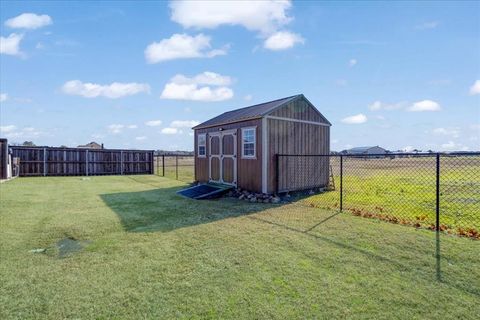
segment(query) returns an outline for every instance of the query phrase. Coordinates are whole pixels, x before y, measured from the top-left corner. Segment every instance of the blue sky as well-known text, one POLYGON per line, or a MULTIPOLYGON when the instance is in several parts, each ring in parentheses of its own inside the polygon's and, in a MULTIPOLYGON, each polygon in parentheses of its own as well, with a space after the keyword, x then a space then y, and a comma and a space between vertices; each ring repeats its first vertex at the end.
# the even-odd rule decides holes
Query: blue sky
POLYGON ((302 92, 332 123, 332 150, 340 150, 353 146, 380 145, 390 149, 478 150, 480 143, 480 4, 476 2, 252 2, 112 2, 2 2, 0 6, 1 41, 0 74, 1 109, 0 114, 1 135, 14 143, 32 139, 37 145, 74 146, 92 141, 102 142, 109 148, 192 149, 193 141, 189 127, 225 111, 302 92))

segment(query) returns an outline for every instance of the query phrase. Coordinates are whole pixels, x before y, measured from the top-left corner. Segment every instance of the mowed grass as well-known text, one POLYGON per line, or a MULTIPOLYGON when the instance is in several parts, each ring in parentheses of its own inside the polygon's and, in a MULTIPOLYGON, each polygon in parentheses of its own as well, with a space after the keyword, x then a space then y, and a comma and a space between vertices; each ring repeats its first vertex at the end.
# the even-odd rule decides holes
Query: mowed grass
MULTIPOLYGON (((436 167, 435 156, 425 158, 367 159, 344 158, 344 165, 343 188, 344 192, 343 201, 344 208, 348 210, 357 209, 376 214, 384 214, 427 226, 435 223, 436 193, 436 167)), ((473 228, 480 231, 480 157, 466 156, 462 157, 442 157, 440 173, 440 223, 453 229, 464 228, 473 228)), ((340 181, 338 163, 337 159, 332 159, 335 174, 336 190, 306 198, 302 202, 323 208, 334 207, 339 208, 339 187, 340 181)))
POLYGON ((19 178, 0 185, 1 204, 0 223, 0 319, 79 318, 141 318, 164 319, 180 318, 291 319, 307 318, 404 319, 476 319, 480 311, 480 241, 441 234, 438 244, 434 232, 402 226, 297 204, 280 205, 252 204, 232 199, 197 201, 178 196, 175 192, 185 184, 156 176, 19 178), (65 236, 86 242, 84 250, 60 259, 54 244, 65 236), (35 248, 47 248, 46 253, 31 253, 35 248), (437 243, 440 247, 440 260, 436 260, 437 243))

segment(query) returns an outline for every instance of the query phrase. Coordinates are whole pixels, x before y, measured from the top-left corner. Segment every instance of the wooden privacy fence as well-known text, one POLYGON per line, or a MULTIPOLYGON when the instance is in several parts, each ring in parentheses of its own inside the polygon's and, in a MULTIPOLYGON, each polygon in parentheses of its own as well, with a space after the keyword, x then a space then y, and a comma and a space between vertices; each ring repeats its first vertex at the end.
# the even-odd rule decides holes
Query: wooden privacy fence
POLYGON ((154 174, 153 155, 153 150, 128 150, 106 149, 67 148, 47 147, 33 147, 11 146, 12 152, 12 156, 20 159, 20 176, 44 176, 95 175, 154 174))
POLYGON ((0 179, 7 179, 8 175, 7 171, 8 169, 8 144, 7 139, 0 139, 0 179))

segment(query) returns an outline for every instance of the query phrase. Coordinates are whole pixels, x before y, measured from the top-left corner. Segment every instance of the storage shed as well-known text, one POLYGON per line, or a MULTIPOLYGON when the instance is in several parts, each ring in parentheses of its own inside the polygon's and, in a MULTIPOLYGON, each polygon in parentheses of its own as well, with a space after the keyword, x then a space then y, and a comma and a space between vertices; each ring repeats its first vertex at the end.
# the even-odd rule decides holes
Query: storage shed
MULTIPOLYGON (((194 127, 195 147, 195 177, 198 182, 213 182, 227 184, 254 192, 271 193, 276 192, 276 177, 277 171, 276 154, 309 155, 330 154, 330 123, 303 94, 292 96, 223 113, 194 127)), ((321 166, 311 163, 310 167, 305 169, 319 174, 318 178, 328 184, 328 157, 320 157, 321 166)), ((299 190, 299 185, 294 188, 299 190)))

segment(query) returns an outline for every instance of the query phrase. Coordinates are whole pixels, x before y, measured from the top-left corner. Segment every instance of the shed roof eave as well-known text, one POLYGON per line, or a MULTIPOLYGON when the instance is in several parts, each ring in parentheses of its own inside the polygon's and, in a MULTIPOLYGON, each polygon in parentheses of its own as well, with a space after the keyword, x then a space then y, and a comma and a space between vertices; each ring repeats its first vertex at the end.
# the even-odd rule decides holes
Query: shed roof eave
POLYGON ((203 126, 199 125, 192 128, 192 130, 196 130, 209 128, 232 124, 244 122, 252 120, 262 119, 264 117, 262 116, 257 116, 259 117, 254 117, 236 120, 234 121, 229 121, 221 123, 203 126))

